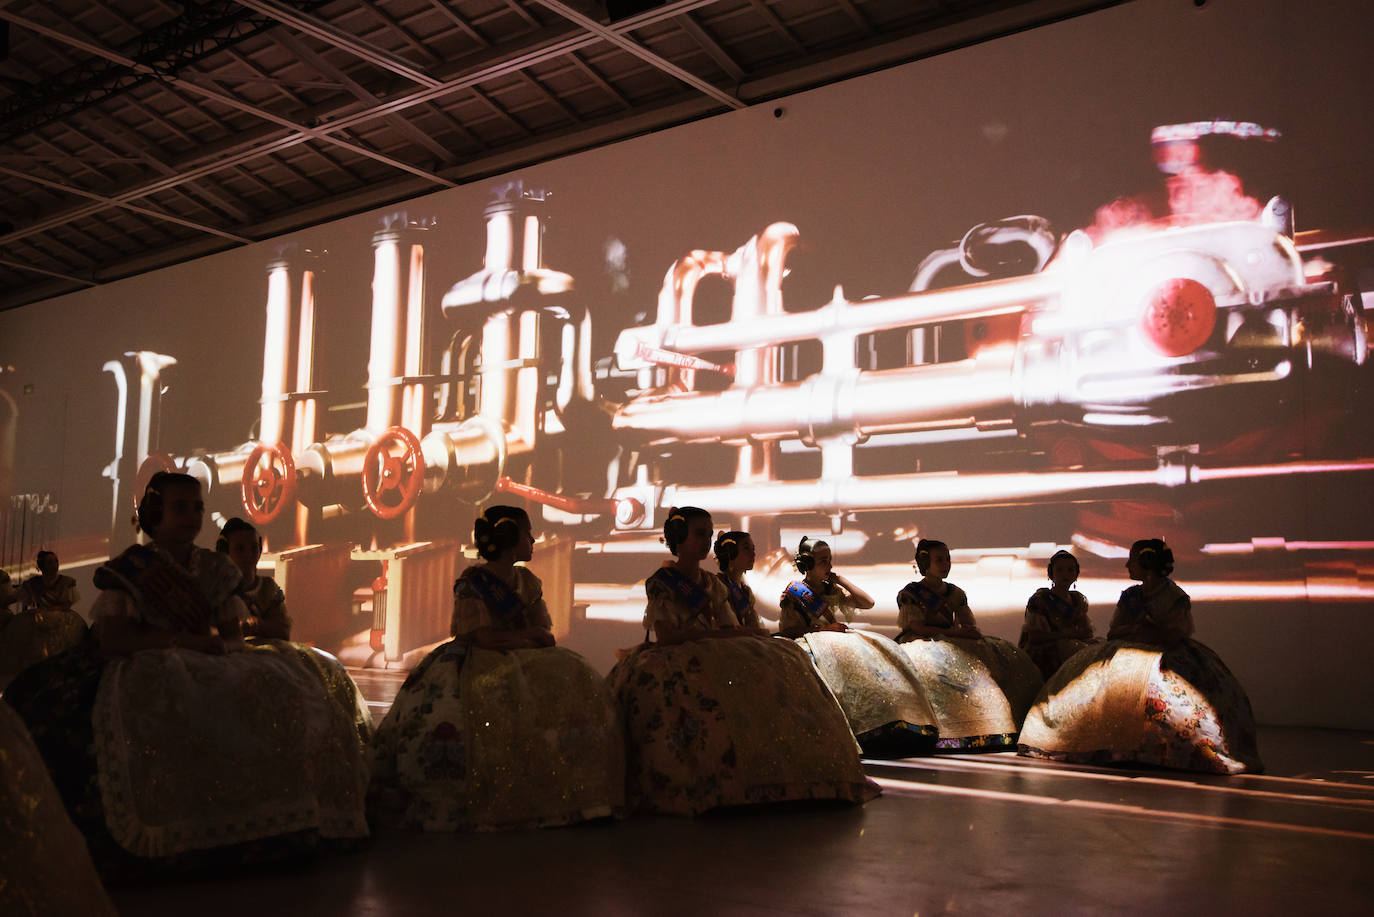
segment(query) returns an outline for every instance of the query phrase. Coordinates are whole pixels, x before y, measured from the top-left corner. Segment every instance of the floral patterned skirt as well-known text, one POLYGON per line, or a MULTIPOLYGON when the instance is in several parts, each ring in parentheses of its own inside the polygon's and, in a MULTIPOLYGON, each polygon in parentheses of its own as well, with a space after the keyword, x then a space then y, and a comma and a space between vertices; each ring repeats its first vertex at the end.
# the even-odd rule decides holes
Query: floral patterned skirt
POLYGON ((88 628, 83 618, 73 611, 49 610, 23 613, 16 616, 0 632, 0 692, 19 673, 33 664, 62 653, 81 644, 87 638, 88 628))
POLYGON ((933 750, 938 733, 935 717, 922 691, 919 676, 897 643, 879 634, 860 631, 840 632, 818 631, 796 639, 840 705, 864 753, 871 757, 903 757, 928 753, 933 750))
POLYGON ((982 657, 972 649, 981 641, 923 638, 901 643, 901 648, 919 677, 922 691, 932 710, 938 731, 937 750, 1003 750, 1014 746, 1018 725, 1007 697, 982 657))
POLYGON ((253 651, 214 656, 183 649, 149 650, 108 660, 87 645, 31 667, 13 681, 4 698, 25 721, 101 873, 114 880, 221 870, 236 865, 293 859, 314 853, 324 842, 355 843, 368 835, 364 816, 365 760, 351 724, 320 688, 318 679, 296 662, 253 651))
POLYGON ((1114 641, 1085 649, 1066 662, 1045 686, 1026 722, 1019 751, 1024 755, 1087 763, 1130 762, 1206 773, 1231 774, 1262 771, 1251 704, 1242 686, 1213 651, 1195 640, 1185 640, 1167 649, 1140 643, 1114 641))
POLYGON ((855 740, 842 711, 801 649, 789 639, 741 638, 695 640, 674 646, 641 646, 619 662, 607 677, 626 722, 630 802, 642 810, 691 816, 715 807, 824 798, 860 803, 878 794, 877 788, 864 775, 855 740))
POLYGON ((0 702, 0 758, 6 778, 0 782, 0 837, 5 838, 3 869, 6 879, 0 882, 0 913, 15 917, 66 914, 96 917, 114 917, 115 913, 88 854, 84 840, 69 819, 36 746, 18 715, 7 705, 0 702))
POLYGON ((480 649, 456 639, 435 649, 411 672, 373 739, 369 811, 376 824, 428 831, 491 830, 552 826, 622 814, 625 807, 625 745, 617 711, 600 675, 578 654, 559 647, 502 651, 480 649))

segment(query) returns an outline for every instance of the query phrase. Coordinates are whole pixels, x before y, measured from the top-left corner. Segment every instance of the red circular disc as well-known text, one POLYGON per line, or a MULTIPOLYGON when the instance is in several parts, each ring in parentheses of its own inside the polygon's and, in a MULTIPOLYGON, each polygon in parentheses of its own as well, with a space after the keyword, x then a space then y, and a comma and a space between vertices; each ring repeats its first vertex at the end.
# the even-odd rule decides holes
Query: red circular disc
POLYGON ((1173 278, 1158 285, 1147 295, 1141 319, 1141 328, 1146 338, 1155 349, 1166 356, 1177 357, 1192 353, 1205 343, 1212 334, 1216 318, 1215 301, 1209 289, 1197 281, 1186 278, 1173 278))

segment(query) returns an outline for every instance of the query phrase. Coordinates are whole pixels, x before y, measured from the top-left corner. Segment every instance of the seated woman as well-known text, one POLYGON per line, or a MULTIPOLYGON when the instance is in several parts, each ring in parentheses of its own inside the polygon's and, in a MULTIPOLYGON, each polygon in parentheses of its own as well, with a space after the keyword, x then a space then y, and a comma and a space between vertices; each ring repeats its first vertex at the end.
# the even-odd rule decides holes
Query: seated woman
POLYGON ((539 578, 519 563, 531 560, 534 541, 530 519, 522 508, 494 505, 474 522, 474 539, 483 563, 467 568, 455 584, 452 629, 455 639, 433 650, 409 675, 374 737, 369 808, 376 823, 427 831, 493 830, 560 825, 622 813, 625 793, 625 745, 615 706, 601 676, 578 654, 556 645, 539 578))
POLYGON ((23 717, 100 869, 117 876, 224 869, 237 863, 278 860, 314 851, 321 840, 365 838, 366 765, 352 725, 303 667, 271 653, 244 652, 239 624, 246 610, 234 593, 241 575, 223 555, 194 546, 205 513, 198 481, 184 474, 160 472, 152 477, 139 505, 138 521, 153 543, 133 546, 97 570, 95 584, 102 590, 92 609, 99 652, 84 646, 29 668, 13 681, 4 698, 23 717))
POLYGON ((735 616, 737 626, 763 636, 768 633, 762 624, 756 608, 755 598, 751 588, 744 582, 743 574, 754 567, 755 559, 755 548, 751 535, 742 531, 724 531, 717 536, 713 549, 720 571, 716 574, 727 590, 729 607, 735 616))
POLYGON ((890 639, 872 631, 851 630, 843 621, 851 618, 853 608, 868 609, 874 606, 873 599, 834 570, 831 550, 826 542, 801 539, 794 563, 803 578, 788 585, 780 600, 781 614, 779 636, 794 638, 809 657, 839 703, 864 753, 874 757, 902 757, 931 752, 937 739, 936 719, 920 687, 920 678, 900 647, 890 639))
POLYGON ((921 676, 924 691, 937 719, 941 748, 997 748, 1011 745, 1019 726, 1043 681, 1033 662, 1008 641, 981 634, 962 589, 946 581, 951 565, 948 547, 941 541, 921 539, 916 546, 915 563, 923 579, 908 584, 897 594, 899 635, 897 639, 921 676))
POLYGON ((1191 638, 1193 623, 1189 596, 1169 578, 1175 564, 1172 552, 1161 539, 1135 541, 1125 568, 1139 584, 1121 593, 1105 645, 1086 647, 1063 664, 1045 686, 1026 721, 1019 750, 1024 755, 1087 763, 1127 762, 1228 775, 1261 770, 1253 714, 1244 689, 1213 651, 1191 638))
POLYGON ((79 596, 75 580, 60 573, 58 556, 52 551, 38 551, 35 563, 40 573, 25 581, 19 591, 20 612, 0 632, 0 692, 21 671, 34 663, 61 653, 80 644, 87 636, 87 626, 83 618, 73 610, 79 596))
POLYGON ((0 885, 0 912, 8 917, 45 917, 49 915, 88 915, 92 917, 115 917, 115 911, 99 879, 86 848, 85 841, 69 819, 42 758, 19 717, 6 704, 0 703, 0 757, 6 776, 0 783, 0 836, 5 839, 0 885))
POLYGON ((1050 678, 1063 662, 1080 650, 1095 642, 1092 624, 1088 617, 1088 603, 1082 593, 1071 589, 1081 573, 1078 562, 1071 552, 1060 550, 1051 557, 1046 568, 1052 587, 1038 589, 1028 601, 1018 646, 1030 656, 1046 679, 1050 678))
POLYGON ((374 730, 371 712, 357 687, 340 661, 331 654, 308 645, 289 641, 292 623, 286 607, 284 594, 273 578, 258 574, 257 566, 262 554, 263 539, 255 527, 245 520, 235 517, 226 522, 217 540, 216 549, 229 557, 242 577, 236 593, 246 606, 247 616, 241 626, 248 646, 257 650, 284 654, 318 677, 327 694, 352 721, 362 743, 367 745, 374 730))
POLYGON ((836 799, 859 803, 877 793, 864 776, 856 745, 841 711, 799 648, 790 641, 763 639, 754 630, 737 627, 724 583, 699 568, 712 546, 712 517, 699 507, 672 508, 664 525, 664 540, 674 557, 647 579, 646 643, 619 661, 608 677, 625 718, 629 750, 629 791, 631 803, 651 812, 694 815, 714 807, 806 799, 836 799), (658 639, 654 645, 647 641, 649 631, 658 639))

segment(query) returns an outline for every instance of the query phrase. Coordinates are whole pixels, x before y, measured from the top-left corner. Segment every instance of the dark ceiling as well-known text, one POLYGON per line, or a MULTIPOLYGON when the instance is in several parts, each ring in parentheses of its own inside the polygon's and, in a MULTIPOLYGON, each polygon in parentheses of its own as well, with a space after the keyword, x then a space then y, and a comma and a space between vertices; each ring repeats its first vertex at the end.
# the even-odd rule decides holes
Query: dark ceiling
POLYGON ((686 0, 662 3, 609 3, 577 0, 0 0, 0 309, 19 306, 566 154, 1109 6, 1107 0, 686 0))

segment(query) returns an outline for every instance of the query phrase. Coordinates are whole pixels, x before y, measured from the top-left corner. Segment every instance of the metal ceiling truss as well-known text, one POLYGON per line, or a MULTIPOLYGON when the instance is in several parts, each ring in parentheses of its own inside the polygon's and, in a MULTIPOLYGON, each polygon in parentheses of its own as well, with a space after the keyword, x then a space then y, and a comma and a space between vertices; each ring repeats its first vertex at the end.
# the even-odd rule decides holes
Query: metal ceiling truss
POLYGON ((62 0, 34 19, 35 0, 0 0, 0 18, 25 34, 26 60, 0 61, 0 134, 0 181, 30 209, 31 219, 0 211, 0 245, 18 247, 0 259, 1 309, 261 238, 286 230, 660 127, 1102 7, 1122 0, 709 0, 674 0, 607 25, 566 0, 505 0, 481 5, 457 0, 151 0, 170 18, 149 29, 138 24, 156 13, 135 0, 91 0, 60 20, 62 0), (99 37, 112 19, 131 39, 113 47, 99 37), (19 271, 54 278, 25 285, 14 279, 19 271))

